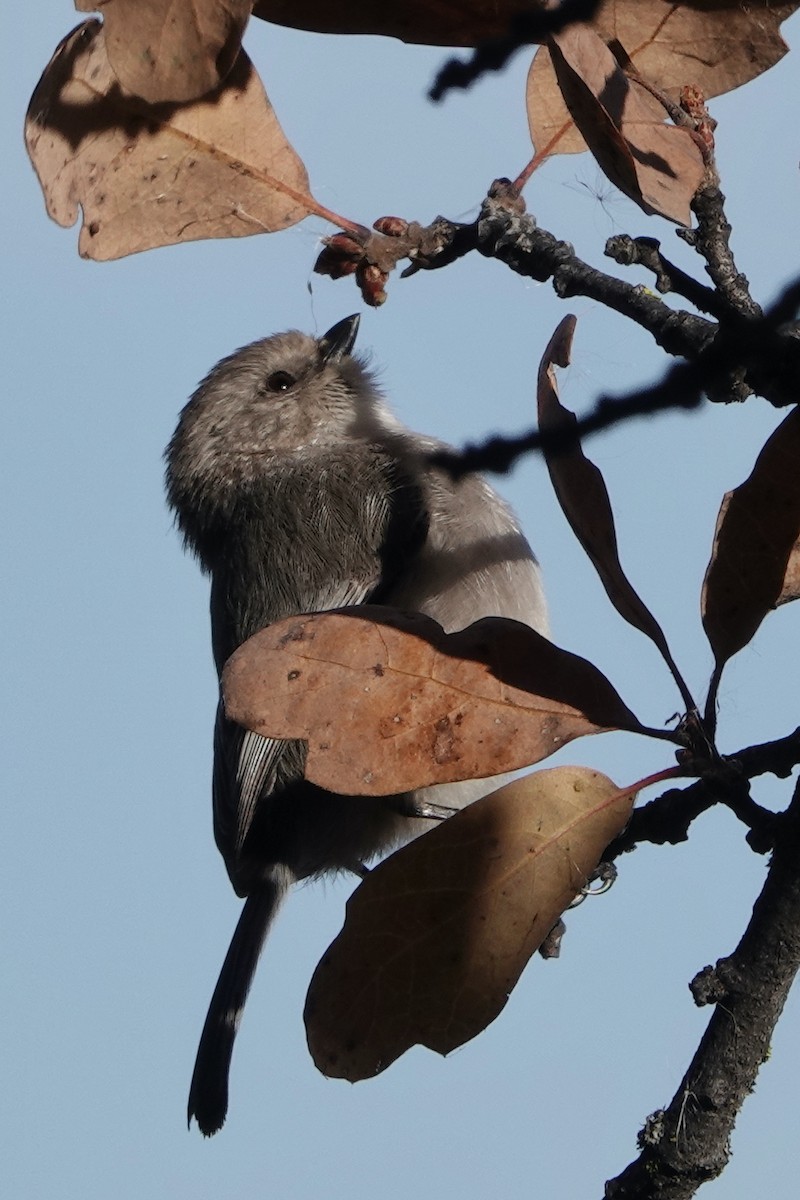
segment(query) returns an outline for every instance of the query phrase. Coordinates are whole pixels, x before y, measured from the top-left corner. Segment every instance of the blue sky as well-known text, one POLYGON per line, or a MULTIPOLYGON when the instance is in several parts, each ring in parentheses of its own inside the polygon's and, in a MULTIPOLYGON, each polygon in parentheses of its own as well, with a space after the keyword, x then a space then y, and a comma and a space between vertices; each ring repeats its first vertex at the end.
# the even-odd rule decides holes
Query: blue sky
MULTIPOLYGON (((76 18, 67 0, 39 0, 5 47, 6 278, 3 500, 5 581, 3 970, 3 1187, 19 1199, 232 1200, 247 1194, 380 1200, 592 1195, 634 1155, 636 1133, 646 1115, 672 1096, 709 1015, 693 1007, 686 985, 698 969, 734 948, 765 874, 730 815, 708 814, 682 848, 643 847, 627 858, 612 893, 572 914, 560 962, 532 962, 501 1018, 482 1036, 446 1060, 417 1048, 377 1079, 354 1086, 321 1078, 307 1055, 301 1018, 305 989, 316 961, 339 928, 349 882, 302 887, 290 898, 263 958, 236 1050, 229 1124, 209 1143, 185 1128, 185 1102, 198 1034, 239 906, 211 839, 209 785, 215 683, 209 647, 206 582, 182 551, 163 500, 161 455, 184 401, 213 361, 249 340, 289 326, 318 332, 362 306, 354 287, 310 274, 324 224, 312 219, 280 235, 171 248, 104 265, 78 259, 75 231, 50 224, 20 139, 24 111, 41 69, 76 18)), ((368 223, 380 215, 469 217, 495 175, 516 175, 531 154, 523 103, 526 60, 433 108, 423 96, 442 53, 375 39, 330 39, 254 24, 246 40, 288 136, 306 161, 316 196, 335 210, 368 223)), ((397 412, 408 424, 456 442, 532 424, 537 359, 565 308, 552 292, 477 256, 438 273, 391 281, 388 305, 364 314, 358 343, 371 348, 397 412)), ((689 685, 701 692, 712 662, 699 622, 699 594, 721 493, 742 481, 779 415, 757 398, 742 406, 631 424, 590 443, 615 505, 623 565, 662 623, 689 685)), ((768 301, 797 270, 800 97, 792 55, 769 74, 712 104, 736 253, 758 299, 768 301)), ((668 722, 680 701, 653 648, 616 616, 557 508, 543 463, 531 458, 502 481, 543 564, 557 642, 596 661, 647 724, 668 722)), ((702 1193, 713 1200, 790 1196, 800 1165, 795 1123, 800 1016, 794 995, 735 1135, 733 1165, 702 1193)), ((725 673, 719 738, 725 750, 784 734, 797 725, 798 605, 776 612, 725 673)), ((682 266, 700 269, 668 224, 646 217, 610 189, 586 155, 550 163, 528 187, 527 202, 539 221, 601 267, 603 241, 614 232, 659 236, 682 266)), ((584 412, 602 390, 620 394, 658 375, 662 364, 645 333, 580 298, 573 366, 560 375, 563 401, 584 412)), ((626 783, 670 764, 665 747, 620 734, 577 741, 549 763, 580 761, 626 783)), ((777 806, 789 796, 789 782, 762 782, 755 796, 777 806)), ((800 20, 784 28, 800 51, 800 20)))

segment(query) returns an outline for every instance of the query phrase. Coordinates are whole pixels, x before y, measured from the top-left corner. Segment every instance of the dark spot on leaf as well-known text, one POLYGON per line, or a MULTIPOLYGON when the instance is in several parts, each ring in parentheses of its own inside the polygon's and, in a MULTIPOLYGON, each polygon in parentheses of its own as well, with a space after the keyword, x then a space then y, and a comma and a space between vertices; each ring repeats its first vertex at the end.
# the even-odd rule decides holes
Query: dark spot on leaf
POLYGON ((305 626, 301 621, 297 624, 292 626, 289 630, 280 640, 279 645, 284 646, 292 642, 298 642, 306 640, 306 635, 305 626))
POLYGON ((434 724, 435 736, 432 749, 434 761, 438 764, 448 762, 457 761, 459 756, 454 747, 455 738, 450 717, 442 717, 434 724))

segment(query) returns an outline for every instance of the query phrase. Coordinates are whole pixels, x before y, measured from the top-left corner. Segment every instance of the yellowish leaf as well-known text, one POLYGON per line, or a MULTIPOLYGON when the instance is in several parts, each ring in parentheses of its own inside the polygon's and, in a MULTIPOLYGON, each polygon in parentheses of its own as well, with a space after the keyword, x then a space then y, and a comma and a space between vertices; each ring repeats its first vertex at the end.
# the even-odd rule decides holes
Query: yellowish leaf
POLYGON ((325 1075, 356 1081, 376 1075, 417 1043, 444 1055, 473 1038, 499 1015, 527 962, 595 869, 606 846, 627 825, 633 800, 605 776, 583 767, 562 767, 535 773, 483 798, 388 858, 370 873, 348 902, 345 925, 318 965, 310 985, 305 1010, 308 1044, 315 1063, 325 1075))

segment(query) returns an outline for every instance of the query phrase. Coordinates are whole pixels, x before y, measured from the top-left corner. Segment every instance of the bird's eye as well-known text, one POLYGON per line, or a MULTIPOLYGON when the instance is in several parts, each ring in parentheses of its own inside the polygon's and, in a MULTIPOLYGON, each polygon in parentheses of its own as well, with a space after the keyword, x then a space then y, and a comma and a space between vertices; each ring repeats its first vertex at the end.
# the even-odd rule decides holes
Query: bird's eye
POLYGON ((277 393, 285 391, 292 387, 296 381, 294 377, 289 373, 285 371, 277 371, 268 376, 266 383, 267 389, 271 392, 277 393))

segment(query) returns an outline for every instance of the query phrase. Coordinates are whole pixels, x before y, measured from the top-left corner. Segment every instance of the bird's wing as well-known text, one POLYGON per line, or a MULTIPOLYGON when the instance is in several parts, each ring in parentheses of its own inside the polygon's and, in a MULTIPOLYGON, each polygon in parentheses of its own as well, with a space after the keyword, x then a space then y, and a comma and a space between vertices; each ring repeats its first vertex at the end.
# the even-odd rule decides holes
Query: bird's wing
MULTIPOLYGON (((226 718, 221 699, 217 709, 214 736, 213 806, 215 840, 226 861, 233 884, 239 894, 248 894, 250 881, 240 877, 242 853, 259 801, 302 773, 304 753, 301 743, 269 738, 246 729, 226 718)), ((379 579, 351 584, 337 591, 329 590, 321 600, 319 611, 364 603, 372 596, 379 579)))
MULTIPOLYGON (((269 826, 269 798, 302 780, 305 750, 303 742, 270 739, 241 728, 226 718, 220 702, 216 719, 213 791, 214 835, 237 893, 248 894, 261 867, 269 868, 271 853, 282 862, 279 845, 272 846, 280 832, 280 820, 276 833, 269 826), (258 846, 250 839, 256 862, 245 844, 259 810, 258 846)), ((346 530, 328 529, 328 536, 337 538, 337 577, 332 578, 321 570, 314 586, 307 585, 288 612, 318 612, 382 600, 398 573, 403 573, 426 539, 428 526, 427 508, 422 492, 397 459, 383 456, 379 463, 381 473, 370 501, 374 543, 365 554, 363 545, 349 550, 346 530)), ((268 610, 266 603, 253 627, 243 631, 244 637, 287 614, 268 610)))

